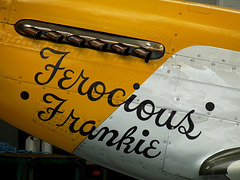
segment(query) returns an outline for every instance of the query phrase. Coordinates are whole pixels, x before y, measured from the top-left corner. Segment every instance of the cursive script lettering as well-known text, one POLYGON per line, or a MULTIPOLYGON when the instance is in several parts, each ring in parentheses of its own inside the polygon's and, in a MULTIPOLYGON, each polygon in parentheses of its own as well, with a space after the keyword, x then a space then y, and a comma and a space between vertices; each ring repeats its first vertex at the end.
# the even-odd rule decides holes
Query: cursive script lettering
MULTIPOLYGON (((46 85, 55 80, 57 83, 57 87, 63 90, 68 90, 74 87, 77 89, 77 93, 81 96, 86 96, 90 101, 95 102, 105 98, 109 106, 114 107, 122 106, 122 107, 126 113, 135 113, 138 120, 143 121, 150 121, 151 118, 154 125, 160 128, 166 127, 169 131, 176 130, 181 134, 185 135, 188 139, 193 140, 197 138, 201 135, 201 131, 196 134, 193 132, 195 128, 194 121, 192 120, 192 116, 195 112, 195 110, 189 111, 183 118, 177 119, 179 111, 173 110, 171 111, 168 117, 164 116, 169 110, 162 108, 158 108, 154 101, 146 99, 136 104, 134 102, 137 97, 137 94, 132 94, 126 101, 118 103, 112 101, 116 98, 117 94, 123 97, 126 95, 126 91, 121 88, 117 88, 109 90, 106 84, 100 80, 90 82, 90 77, 86 75, 84 68, 77 72, 71 69, 66 69, 62 64, 64 59, 69 52, 62 52, 54 50, 50 48, 43 48, 40 53, 41 59, 46 59, 50 58, 44 54, 48 51, 53 54, 61 56, 56 63, 45 65, 45 70, 41 72, 37 72, 35 75, 35 82, 40 85, 46 85), (46 79, 44 82, 43 78, 46 79)), ((88 136, 89 141, 90 140, 104 141, 108 147, 115 147, 117 151, 123 150, 122 151, 127 154, 131 153, 140 154, 147 158, 154 158, 160 155, 162 151, 158 151, 160 142, 157 140, 147 141, 143 138, 149 136, 149 131, 145 129, 142 133, 143 137, 137 141, 136 136, 139 127, 135 126, 130 128, 121 136, 118 131, 114 129, 110 130, 109 127, 103 127, 95 134, 96 124, 95 120, 82 121, 80 117, 76 116, 75 109, 72 109, 70 113, 67 115, 63 122, 59 122, 56 126, 59 127, 68 125, 68 128, 71 133, 78 133, 82 136, 88 136)), ((38 118, 43 121, 51 121, 56 115, 65 113, 61 109, 62 105, 67 102, 67 99, 63 99, 51 93, 46 93, 43 97, 43 101, 50 106, 44 111, 38 111, 38 118), (51 106, 54 100, 58 104, 51 108, 51 106)), ((140 89, 140 85, 136 83, 132 86, 136 90, 140 89)))
MULTIPOLYGON (((148 144, 144 142, 147 140, 140 139, 134 147, 133 143, 137 140, 134 136, 135 133, 138 129, 136 125, 132 127, 123 134, 123 136, 119 139, 120 133, 116 130, 111 130, 107 127, 101 128, 96 134, 92 134, 96 128, 95 126, 96 122, 94 120, 90 120, 85 122, 79 123, 81 121, 80 117, 74 116, 75 109, 72 110, 64 122, 55 125, 59 127, 68 124, 68 128, 71 133, 78 133, 82 136, 88 136, 89 140, 97 139, 95 140, 100 141, 105 140, 107 136, 110 137, 105 144, 109 147, 116 146, 116 151, 120 151, 122 148, 124 153, 128 154, 132 153, 141 154, 147 158, 154 158, 160 155, 162 151, 156 150, 160 148, 159 147, 160 142, 157 140, 153 140, 148 144), (152 156, 149 151, 158 151, 152 156), (154 144, 158 144, 155 147, 154 144), (90 130, 88 129, 90 125, 90 130), (100 132, 102 134, 100 137, 100 132), (79 128, 79 124, 81 124, 80 126, 79 128)), ((50 107, 45 111, 40 111, 37 117, 43 121, 48 121, 52 119, 59 113, 64 113, 60 110, 61 106, 68 100, 62 99, 55 95, 50 93, 48 93, 43 96, 43 101, 48 104, 52 104, 54 99, 58 104, 54 107, 50 107), (43 118, 42 115, 48 115, 48 118, 43 118), (53 100, 47 100, 51 98, 53 100)), ((145 138, 149 135, 149 130, 144 130, 142 133, 145 138)))
POLYGON ((131 105, 134 100, 137 96, 133 94, 125 101, 124 106, 124 110, 127 112, 131 112, 136 111, 136 116, 137 116, 139 120, 145 121, 149 119, 153 116, 155 116, 155 125, 159 127, 161 127, 166 126, 169 130, 173 130, 177 128, 178 128, 178 130, 181 134, 185 134, 187 138, 192 140, 195 139, 200 136, 201 132, 194 136, 190 135, 190 134, 194 129, 194 124, 191 118, 191 113, 192 115, 195 111, 193 110, 186 114, 186 116, 176 125, 172 125, 172 123, 173 119, 177 112, 178 111, 171 111, 171 113, 167 120, 161 123, 162 118, 161 118, 163 114, 167 109, 161 109, 157 111, 154 103, 150 100, 145 100, 143 101, 135 107, 130 108, 131 105), (182 125, 181 124, 185 121, 189 122, 188 123, 188 129, 182 125), (150 109, 152 110, 147 111, 146 108, 147 105, 149 110, 150 109))
MULTIPOLYGON (((159 144, 161 143, 157 140, 152 140, 147 146, 144 144, 146 140, 142 139, 139 140, 135 146, 133 144, 136 140, 135 136, 134 138, 134 133, 138 130, 137 126, 133 126, 125 132, 125 133, 121 138, 117 140, 117 139, 119 136, 119 132, 116 130, 109 130, 109 128, 108 127, 104 127, 99 130, 96 134, 90 134, 88 137, 88 139, 92 140, 97 138, 98 136, 98 141, 104 141, 102 140, 107 139, 106 141, 106 145, 109 147, 116 146, 116 150, 119 151, 124 144, 125 148, 123 150, 124 153, 129 154, 133 152, 137 154, 142 154, 147 158, 154 158, 160 155, 161 153, 162 152, 158 150, 156 154, 154 155, 150 155, 149 151, 152 150, 158 149, 160 147, 156 147, 152 145, 155 143, 159 144), (143 149, 142 151, 139 149, 143 149), (108 139, 106 138, 107 136, 108 138, 108 139)), ((148 136, 149 133, 146 129, 143 132, 143 136, 148 136), (145 133, 145 131, 147 131, 148 133, 145 133)))
MULTIPOLYGON (((110 91, 107 91, 106 85, 102 82, 101 81, 97 81, 91 84, 89 88, 85 88, 85 84, 89 79, 89 77, 85 77, 84 74, 84 70, 82 70, 76 80, 73 81, 71 85, 67 86, 63 84, 66 82, 72 80, 72 76, 69 75, 76 73, 72 70, 68 69, 63 72, 63 77, 61 77, 58 81, 58 87, 61 89, 66 90, 71 88, 78 83, 78 93, 81 95, 87 95, 88 99, 92 101, 98 101, 105 95, 109 96, 106 98, 109 105, 115 107, 119 106, 123 103, 117 104, 113 103, 114 96, 118 93, 118 94, 122 94, 123 98, 125 96, 126 92, 121 88, 117 88, 110 91), (82 90, 84 89, 88 89, 86 91, 82 90)), ((61 64, 63 59, 69 52, 62 52, 54 50, 50 48, 45 48, 41 50, 40 54, 43 59, 46 59, 50 56, 45 56, 43 55, 45 51, 49 51, 57 55, 62 55, 55 65, 51 64, 47 64, 45 67, 45 71, 49 71, 49 67, 51 67, 52 71, 49 76, 47 81, 45 82, 41 82, 39 76, 41 75, 45 75, 46 72, 40 72, 36 73, 35 78, 35 82, 40 85, 45 85, 51 82, 54 78, 56 74, 60 71, 65 69, 65 67, 60 67, 61 64)))

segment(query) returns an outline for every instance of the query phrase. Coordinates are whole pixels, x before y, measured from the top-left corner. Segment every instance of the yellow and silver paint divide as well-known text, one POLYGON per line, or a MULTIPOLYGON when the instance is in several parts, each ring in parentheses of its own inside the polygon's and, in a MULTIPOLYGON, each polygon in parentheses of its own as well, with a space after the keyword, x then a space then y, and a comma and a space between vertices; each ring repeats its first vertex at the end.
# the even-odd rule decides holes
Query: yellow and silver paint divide
MULTIPOLYGON (((240 11, 179 0, 122 1, 118 3, 108 0, 100 1, 96 0, 90 1, 63 0, 35 1, 0 0, 0 82, 1 86, 0 101, 0 119, 67 151, 140 179, 175 179, 187 178, 204 179, 199 174, 200 165, 209 157, 217 152, 227 149, 240 147, 239 135, 240 103, 239 71, 240 63, 240 22, 240 11)), ((224 172, 217 177, 224 179, 224 172)))
MULTIPOLYGON (((240 114, 239 108, 240 94, 239 86, 240 80, 232 77, 239 76, 238 69, 240 62, 235 61, 234 66, 228 64, 231 60, 240 58, 240 52, 206 46, 192 46, 179 51, 170 58, 133 93, 117 110, 92 133, 88 137, 73 153, 117 170, 120 167, 128 167, 123 172, 130 175, 134 173, 135 177, 145 179, 158 179, 167 179, 180 178, 173 175, 189 178, 203 179, 206 177, 198 177, 199 169, 203 161, 214 152, 218 152, 224 149, 229 149, 239 147, 240 140, 236 137, 240 136, 239 118, 240 114), (179 166, 180 162, 186 162, 186 164, 179 166), (109 161, 104 161, 104 159, 109 159, 109 161), (166 172, 162 174, 158 172, 166 172)), ((236 173, 236 168, 234 173, 228 173, 229 177, 236 173)), ((225 177, 218 176, 219 179, 225 179, 225 177)))

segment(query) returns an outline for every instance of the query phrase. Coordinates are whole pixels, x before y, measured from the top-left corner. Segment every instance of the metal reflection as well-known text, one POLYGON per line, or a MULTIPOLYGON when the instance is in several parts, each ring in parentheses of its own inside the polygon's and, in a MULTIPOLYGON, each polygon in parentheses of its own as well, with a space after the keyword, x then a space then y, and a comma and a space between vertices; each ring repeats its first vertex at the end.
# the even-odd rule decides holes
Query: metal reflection
POLYGON ((41 30, 40 32, 38 29, 31 27, 26 27, 22 29, 23 33, 28 36, 34 37, 35 39, 40 38, 41 34, 41 30))
POLYGON ((139 57, 145 59, 145 62, 148 63, 150 59, 151 55, 151 51, 141 48, 137 48, 132 51, 137 57, 139 57))
POLYGON ((226 174, 228 173, 227 170, 231 163, 232 164, 234 162, 239 160, 240 154, 240 148, 232 148, 234 149, 230 149, 224 150, 213 155, 205 160, 202 164, 199 171, 199 175, 211 175, 222 174, 226 174))
POLYGON ((104 42, 98 39, 95 39, 88 42, 88 43, 92 48, 102 51, 106 50, 107 46, 107 43, 104 42))
POLYGON ((129 50, 129 47, 125 45, 118 43, 111 45, 111 49, 115 52, 122 55, 127 55, 129 50))
POLYGON ((43 22, 32 20, 19 20, 15 25, 15 30, 21 35, 34 38, 39 39, 49 40, 57 43, 61 43, 70 44, 79 47, 84 47, 94 49, 100 51, 115 53, 121 55, 128 56, 132 56, 144 59, 147 64, 151 60, 158 60, 164 55, 165 49, 163 45, 157 42, 149 41, 128 37, 112 34, 95 31, 84 29, 66 26, 57 24, 43 22))
POLYGON ((66 38, 67 40, 68 41, 72 44, 79 47, 83 47, 85 43, 85 39, 82 38, 76 35, 73 35, 69 36, 66 38))
POLYGON ((63 35, 55 31, 50 31, 43 34, 49 39, 56 42, 61 42, 63 39, 63 35))

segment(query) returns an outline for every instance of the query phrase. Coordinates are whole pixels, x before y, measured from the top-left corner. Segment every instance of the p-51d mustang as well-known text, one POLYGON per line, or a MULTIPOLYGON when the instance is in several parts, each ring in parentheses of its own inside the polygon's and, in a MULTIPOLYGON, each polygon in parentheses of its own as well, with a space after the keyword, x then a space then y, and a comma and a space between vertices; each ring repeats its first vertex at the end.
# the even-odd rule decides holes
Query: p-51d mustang
POLYGON ((67 151, 99 164, 139 179, 228 179, 237 179, 240 175, 240 36, 240 11, 217 6, 178 0, 150 0, 146 1, 126 0, 118 1, 100 0, 57 0, 41 1, 0 0, 0 81, 1 85, 0 96, 0 118, 8 123, 67 151))

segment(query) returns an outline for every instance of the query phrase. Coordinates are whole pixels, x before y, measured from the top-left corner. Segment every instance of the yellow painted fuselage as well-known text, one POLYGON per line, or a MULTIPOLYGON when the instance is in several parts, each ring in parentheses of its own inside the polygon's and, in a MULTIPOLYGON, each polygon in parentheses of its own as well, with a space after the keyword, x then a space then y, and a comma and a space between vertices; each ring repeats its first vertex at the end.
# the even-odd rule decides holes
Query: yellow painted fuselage
MULTIPOLYGON (((236 52, 240 52, 240 11, 184 1, 157 0, 143 1, 129 1, 125 0, 118 2, 107 0, 102 1, 94 0, 90 1, 66 0, 35 1, 1 0, 0 21, 0 82, 1 86, 0 103, 0 119, 5 121, 27 132, 71 153, 75 151, 78 146, 114 112, 120 107, 127 106, 127 99, 153 74, 178 52, 189 47, 202 45, 236 52), (103 51, 96 50, 86 47, 78 47, 64 43, 55 42, 41 38, 31 38, 16 31, 16 24, 22 20, 31 20, 48 24, 51 31, 51 24, 66 28, 82 29, 94 32, 116 36, 120 38, 124 37, 162 44, 164 48, 164 54, 162 58, 151 60, 147 63, 141 58, 129 55, 124 55, 103 51)), ((145 118, 155 110, 144 108, 138 111, 145 118)), ((156 152, 152 154, 146 150, 143 154, 147 157, 153 157, 156 152)), ((140 96, 138 101, 131 105, 131 108, 143 101, 140 96)), ((123 118, 118 124, 129 123, 123 118)), ((147 136, 148 132, 143 130, 141 136, 147 136)), ((154 91, 147 91, 143 94, 154 94, 154 91)), ((149 145, 145 146, 154 149, 155 145, 149 145)), ((131 174, 127 170, 127 174, 134 176, 135 171, 131 174)), ((136 177, 145 178, 137 173, 136 177)), ((121 172, 125 172, 124 168, 119 168, 121 172)), ((155 109, 160 107, 155 103, 155 109)), ((138 147, 135 143, 135 152, 138 147)), ((163 168, 157 171, 164 172, 163 168)), ((153 106, 149 100, 148 105, 153 106)), ((167 127, 167 123, 162 126, 167 127)), ((196 132, 192 137, 200 132, 196 132)), ((155 175, 151 178, 156 179, 155 175)))

